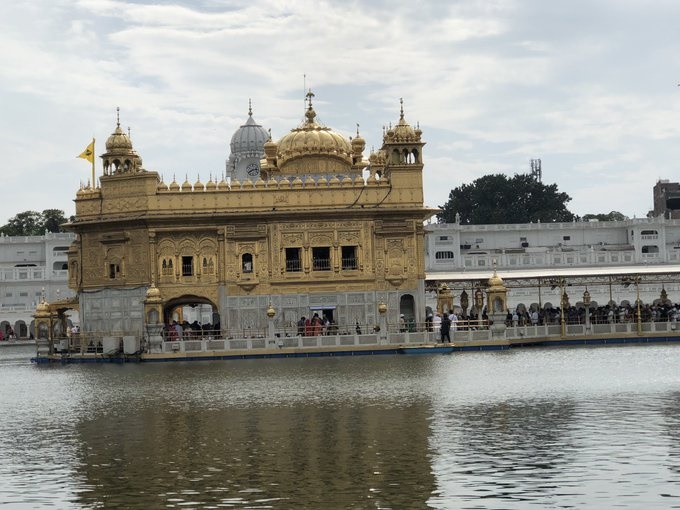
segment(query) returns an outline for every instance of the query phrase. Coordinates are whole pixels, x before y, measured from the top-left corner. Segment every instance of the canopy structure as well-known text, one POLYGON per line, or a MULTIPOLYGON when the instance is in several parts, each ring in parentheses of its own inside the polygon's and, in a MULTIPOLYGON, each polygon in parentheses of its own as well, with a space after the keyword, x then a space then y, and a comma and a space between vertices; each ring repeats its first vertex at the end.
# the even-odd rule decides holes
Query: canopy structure
MULTIPOLYGON (((665 265, 651 266, 640 265, 636 266, 618 266, 563 268, 545 268, 513 270, 500 270, 499 272, 508 288, 531 287, 536 287, 540 285, 559 285, 559 281, 567 281, 572 284, 583 285, 596 285, 609 284, 614 282, 623 284, 627 282, 634 283, 637 278, 647 283, 668 283, 680 281, 680 265, 665 265)), ((481 271, 427 272, 426 279, 427 284, 446 283, 482 282, 488 280, 492 271, 488 269, 481 271)))

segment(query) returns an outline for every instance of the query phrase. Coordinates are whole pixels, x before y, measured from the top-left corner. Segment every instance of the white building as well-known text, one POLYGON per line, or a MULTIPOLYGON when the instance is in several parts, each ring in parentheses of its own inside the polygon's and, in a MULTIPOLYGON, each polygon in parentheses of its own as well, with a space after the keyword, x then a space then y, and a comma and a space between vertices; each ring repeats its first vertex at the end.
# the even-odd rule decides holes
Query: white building
MULTIPOLYGON (((43 292, 46 300, 52 302, 73 297, 74 293, 68 287, 67 252, 75 237, 73 233, 47 233, 41 236, 28 236, 0 237, 0 328, 6 340, 11 329, 18 338, 27 338, 34 332, 32 328, 33 314, 37 304, 41 299, 43 292)), ((71 318, 77 322, 77 315, 71 318)))
POLYGON ((561 280, 573 304, 581 300, 586 287, 595 302, 602 305, 614 300, 617 304, 624 300, 634 301, 639 291, 642 302, 653 303, 665 291, 672 302, 680 302, 680 220, 661 217, 651 219, 631 219, 626 221, 482 225, 446 224, 431 224, 426 226, 426 273, 431 289, 435 283, 446 282, 460 293, 466 288, 468 293, 488 279, 495 267, 509 288, 508 303, 511 309, 521 303, 527 305, 535 303, 543 307, 547 303, 559 306, 561 280))

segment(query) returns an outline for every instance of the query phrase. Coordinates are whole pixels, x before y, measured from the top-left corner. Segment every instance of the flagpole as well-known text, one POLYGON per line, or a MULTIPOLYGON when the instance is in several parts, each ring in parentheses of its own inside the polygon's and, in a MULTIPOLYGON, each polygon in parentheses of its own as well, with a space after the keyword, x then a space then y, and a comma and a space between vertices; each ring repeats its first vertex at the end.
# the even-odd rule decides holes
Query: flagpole
POLYGON ((93 136, 92 143, 93 151, 92 158, 92 190, 96 189, 95 174, 95 155, 96 153, 94 148, 95 146, 95 139, 93 136))

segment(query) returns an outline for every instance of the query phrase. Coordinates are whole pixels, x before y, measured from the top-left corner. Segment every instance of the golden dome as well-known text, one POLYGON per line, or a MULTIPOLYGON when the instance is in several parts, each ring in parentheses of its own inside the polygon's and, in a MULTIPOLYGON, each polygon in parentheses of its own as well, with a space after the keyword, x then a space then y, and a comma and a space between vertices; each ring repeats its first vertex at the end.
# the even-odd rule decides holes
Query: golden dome
POLYGON ((112 134, 110 135, 105 144, 107 152, 112 152, 118 150, 122 150, 126 152, 133 150, 132 143, 130 138, 121 128, 118 121, 116 128, 112 134))
MULTIPOLYGON (((308 101, 308 107, 305 113, 306 120, 298 127, 293 129, 279 140, 277 144, 277 160, 279 169, 284 173, 298 173, 298 166, 292 163, 301 159, 310 160, 335 160, 332 171, 322 173, 341 173, 351 168, 353 148, 348 139, 315 121, 316 113, 312 106, 313 93, 307 93, 308 101), (291 166, 292 172, 285 172, 284 169, 287 164, 291 166)), ((328 164, 320 164, 319 168, 329 169, 328 164)), ((270 147, 268 141, 265 145, 265 153, 270 147)), ((305 165, 306 170, 311 166, 305 165)))
POLYGON ((146 300, 158 300, 162 299, 160 291, 152 282, 152 286, 149 287, 146 292, 146 300))
POLYGON ((36 309, 36 313, 49 314, 50 312, 49 304, 43 299, 37 306, 36 309))
POLYGON ((400 99, 400 119, 396 126, 389 128, 386 132, 384 138, 384 142, 415 142, 419 141, 422 134, 422 132, 419 127, 415 129, 406 122, 404 116, 403 99, 400 99))
POLYGON ((384 150, 377 150, 379 151, 373 152, 369 155, 369 163, 372 165, 381 166, 385 164, 386 160, 386 154, 384 150))
POLYGON ((362 153, 365 148, 365 142, 364 138, 360 136, 359 131, 359 126, 357 123, 357 129, 356 136, 351 140, 351 144, 352 148, 355 153, 362 153))
POLYGON ((217 186, 217 183, 213 179, 211 175, 206 185, 206 190, 208 191, 212 191, 216 190, 217 186))
POLYGON ((506 288, 503 281, 501 277, 500 278, 494 268, 494 273, 488 281, 487 284, 489 290, 505 290, 506 288))
POLYGON ((169 188, 170 191, 180 191, 180 186, 177 182, 174 176, 173 177, 173 181, 170 183, 169 188))

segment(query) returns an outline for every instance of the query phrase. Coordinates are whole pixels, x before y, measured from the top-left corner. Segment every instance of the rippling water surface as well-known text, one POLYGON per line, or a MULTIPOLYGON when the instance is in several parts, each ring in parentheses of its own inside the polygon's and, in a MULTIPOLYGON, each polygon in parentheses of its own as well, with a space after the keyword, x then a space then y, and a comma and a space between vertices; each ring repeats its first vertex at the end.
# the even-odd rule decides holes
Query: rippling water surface
POLYGON ((0 347, 0 504, 10 508, 252 508, 449 509, 592 508, 657 509, 680 508, 680 346, 633 346, 612 348, 538 349, 431 356, 397 356, 114 365, 33 366, 29 361, 33 347, 0 347))

